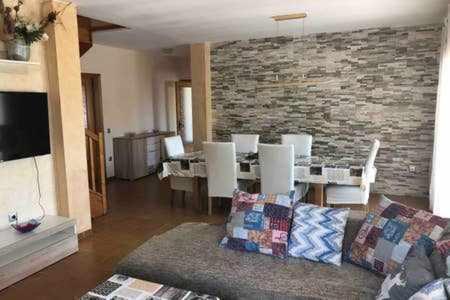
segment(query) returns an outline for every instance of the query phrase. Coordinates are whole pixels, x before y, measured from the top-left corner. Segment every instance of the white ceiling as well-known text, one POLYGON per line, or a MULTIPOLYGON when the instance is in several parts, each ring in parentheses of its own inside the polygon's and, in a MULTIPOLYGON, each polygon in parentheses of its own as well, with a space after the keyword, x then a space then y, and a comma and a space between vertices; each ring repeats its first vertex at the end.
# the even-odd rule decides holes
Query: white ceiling
MULTIPOLYGON (((78 6, 81 15, 126 26, 129 30, 101 32, 95 34, 95 42, 107 45, 139 49, 161 48, 206 41, 214 42, 261 37, 277 36, 277 27, 269 16, 302 12, 308 12, 304 30, 308 33, 346 31, 351 30, 384 26, 402 26, 437 23, 442 22, 446 14, 448 0, 221 0, 73 0, 78 6)), ((287 21, 279 24, 279 35, 290 34, 301 34, 303 30, 301 21, 287 21)))

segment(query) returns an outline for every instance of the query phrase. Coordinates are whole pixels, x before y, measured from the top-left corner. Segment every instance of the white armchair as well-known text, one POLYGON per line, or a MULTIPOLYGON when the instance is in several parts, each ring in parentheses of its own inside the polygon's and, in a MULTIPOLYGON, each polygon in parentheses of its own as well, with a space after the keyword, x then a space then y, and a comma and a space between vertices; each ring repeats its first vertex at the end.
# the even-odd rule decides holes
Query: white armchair
POLYGON ((367 158, 363 174, 362 175, 362 182, 360 186, 350 186, 334 185, 327 187, 326 191, 327 199, 327 204, 336 205, 363 205, 367 207, 369 199, 370 193, 370 184, 374 175, 373 175, 376 171, 374 164, 380 146, 380 142, 378 140, 374 140, 368 158, 367 158))
POLYGON ((232 142, 235 143, 236 147, 236 152, 241 153, 257 153, 258 151, 259 135, 247 134, 232 134, 231 137, 232 142))
POLYGON ((312 148, 313 137, 311 135, 305 134, 298 134, 300 135, 292 134, 281 135, 282 143, 284 145, 293 145, 294 147, 294 152, 295 156, 311 156, 312 148))
POLYGON ((208 214, 212 215, 212 199, 215 197, 232 198, 234 190, 238 187, 236 160, 236 152, 234 143, 203 142, 203 148, 207 164, 208 196, 208 214))
POLYGON ((262 193, 279 194, 289 195, 293 191, 295 191, 295 195, 294 200, 296 201, 300 199, 305 193, 303 185, 294 185, 294 166, 295 162, 294 153, 294 145, 276 145, 258 144, 261 179, 261 189, 262 193))
MULTIPOLYGON (((186 198, 186 192, 193 193, 193 183, 192 178, 186 177, 182 177, 170 176, 169 179, 171 191, 171 204, 173 207, 174 203, 175 195, 174 191, 182 191, 182 196, 183 206, 185 206, 186 198)), ((164 138, 164 143, 166 151, 168 157, 174 157, 185 153, 183 144, 181 136, 176 136, 172 137, 164 138)))

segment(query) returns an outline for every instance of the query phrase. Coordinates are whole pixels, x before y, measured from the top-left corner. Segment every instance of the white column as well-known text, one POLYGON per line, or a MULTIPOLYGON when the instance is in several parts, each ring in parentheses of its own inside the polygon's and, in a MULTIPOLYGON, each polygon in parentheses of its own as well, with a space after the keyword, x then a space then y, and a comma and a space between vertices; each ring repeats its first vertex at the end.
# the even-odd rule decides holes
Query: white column
MULTIPOLYGON (((449 43, 450 37, 450 32, 448 29, 448 17, 447 17, 443 31, 442 53, 441 54, 440 69, 439 84, 436 111, 435 136, 432 174, 430 192, 430 203, 431 209, 435 214, 443 217, 450 218, 450 198, 449 194, 450 186, 450 47, 449 43)), ((449 11, 450 13, 450 4, 449 11)))

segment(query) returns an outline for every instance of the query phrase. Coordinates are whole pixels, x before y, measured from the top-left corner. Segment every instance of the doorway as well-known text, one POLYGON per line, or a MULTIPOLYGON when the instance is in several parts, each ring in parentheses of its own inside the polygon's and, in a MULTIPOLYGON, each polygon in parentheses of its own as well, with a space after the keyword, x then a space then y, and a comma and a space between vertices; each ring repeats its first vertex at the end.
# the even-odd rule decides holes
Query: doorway
POLYGON ((181 80, 176 82, 176 107, 177 129, 178 134, 181 136, 186 148, 193 147, 193 128, 192 105, 192 85, 190 80, 181 80))
POLYGON ((105 151, 104 147, 103 118, 101 88, 101 78, 100 74, 92 74, 82 73, 82 90, 83 102, 84 122, 87 156, 90 200, 91 212, 92 219, 105 215, 107 211, 106 171, 105 166, 105 151))

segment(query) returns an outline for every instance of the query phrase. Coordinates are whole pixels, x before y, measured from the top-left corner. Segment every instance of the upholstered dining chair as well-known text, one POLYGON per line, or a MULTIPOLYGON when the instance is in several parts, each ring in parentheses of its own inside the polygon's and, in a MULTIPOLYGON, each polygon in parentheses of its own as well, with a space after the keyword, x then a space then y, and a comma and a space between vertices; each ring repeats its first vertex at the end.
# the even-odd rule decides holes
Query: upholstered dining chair
POLYGON ((312 146, 313 139, 311 135, 305 134, 286 134, 281 136, 282 144, 285 145, 293 145, 294 147, 294 152, 295 156, 311 156, 312 146))
POLYGON ((203 142, 203 149, 205 156, 207 169, 208 203, 208 214, 212 215, 212 200, 217 197, 224 198, 232 198, 234 190, 238 187, 235 144, 233 143, 207 142, 203 142))
POLYGON ((259 135, 249 134, 232 134, 231 137, 232 142, 235 143, 236 147, 236 152, 241 153, 257 153, 258 151, 259 135))
POLYGON ((293 191, 295 191, 295 195, 294 200, 296 201, 300 199, 305 193, 303 185, 295 185, 294 178, 294 163, 295 165, 294 149, 294 145, 276 145, 260 144, 258 145, 261 182, 261 192, 271 194, 283 194, 288 195, 293 191))
POLYGON ((332 205, 363 205, 367 211, 370 193, 370 180, 373 175, 375 171, 374 163, 380 146, 379 140, 374 140, 371 147, 370 152, 366 161, 365 167, 362 176, 362 182, 361 186, 332 185, 326 188, 326 198, 327 204, 332 205))
MULTIPOLYGON (((183 206, 185 206, 186 198, 186 192, 193 193, 193 183, 192 178, 184 177, 170 176, 169 178, 171 193, 171 205, 174 206, 174 201, 175 195, 174 191, 182 191, 182 196, 183 206)), ((168 137, 164 139, 164 143, 166 151, 168 157, 174 157, 178 155, 184 154, 184 148, 181 136, 174 136, 172 137, 168 137)))
MULTIPOLYGON (((294 145, 294 152, 295 156, 304 156, 311 157, 313 139, 312 135, 306 134, 286 134, 281 136, 282 144, 285 145, 294 145)), ((297 182, 296 185, 298 190, 302 190, 304 194, 300 197, 306 196, 309 190, 309 184, 305 183, 297 182), (299 186, 302 185, 302 187, 299 186)))

